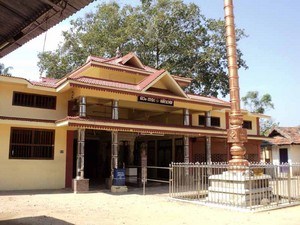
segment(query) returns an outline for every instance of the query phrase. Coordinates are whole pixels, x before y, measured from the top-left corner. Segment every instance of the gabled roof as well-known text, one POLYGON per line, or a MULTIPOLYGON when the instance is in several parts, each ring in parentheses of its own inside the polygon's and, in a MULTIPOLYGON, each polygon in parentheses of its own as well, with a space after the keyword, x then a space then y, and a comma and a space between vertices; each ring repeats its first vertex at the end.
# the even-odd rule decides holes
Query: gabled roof
MULTIPOLYGON (((3 76, 0 75, 0 82, 9 82, 22 84, 26 85, 30 88, 42 89, 53 92, 58 92, 67 90, 73 87, 87 88, 97 90, 102 90, 109 91, 113 93, 120 93, 120 92, 132 95, 159 96, 179 101, 189 102, 195 104, 208 105, 217 107, 220 109, 230 108, 230 103, 216 98, 193 95, 189 95, 184 92, 179 83, 190 83, 191 79, 172 75, 164 70, 159 70, 149 67, 143 65, 134 53, 130 53, 124 56, 109 58, 109 59, 93 56, 89 56, 85 64, 64 77, 60 79, 46 78, 42 78, 38 81, 30 81, 23 78, 3 76), (128 83, 124 82, 124 79, 119 79, 117 76, 112 79, 98 76, 98 72, 89 74, 90 71, 95 72, 94 68, 103 68, 115 71, 127 72, 129 76, 136 76, 138 73, 138 80, 133 79, 136 83, 128 83)), ((121 76, 126 75, 122 73, 121 76)))
POLYGON ((139 68, 144 69, 144 66, 140 60, 135 54, 131 52, 132 53, 127 54, 126 56, 122 57, 122 61, 120 62, 121 64, 135 67, 139 68))
POLYGON ((142 71, 146 73, 152 73, 158 71, 157 69, 152 68, 148 66, 144 66, 140 60, 136 55, 135 53, 131 52, 123 56, 118 56, 110 58, 104 58, 96 56, 89 56, 86 61, 87 64, 89 62, 94 63, 92 62, 104 63, 106 64, 120 66, 121 68, 136 69, 141 72, 142 71))
MULTIPOLYGON (((138 74, 139 73, 142 75, 147 76, 154 73, 160 71, 156 69, 148 66, 143 65, 139 58, 137 57, 135 53, 130 52, 124 56, 118 57, 108 58, 104 58, 96 56, 89 56, 86 61, 86 64, 91 63, 89 64, 93 65, 97 62, 103 66, 116 66, 124 70, 129 69, 132 71, 134 68, 138 74)), ((191 83, 192 79, 190 78, 175 75, 171 75, 176 82, 177 82, 179 86, 184 87, 188 86, 191 83)))
POLYGON ((174 79, 167 71, 163 70, 160 70, 152 74, 146 78, 141 82, 139 84, 140 87, 142 92, 146 92, 149 88, 153 87, 156 83, 160 82, 165 83, 165 84, 170 92, 178 96, 184 97, 187 98, 187 96, 186 94, 179 85, 174 79))
POLYGON ((271 143, 277 145, 285 145, 296 144, 300 144, 300 127, 276 127, 270 132, 269 137, 272 137, 271 143))

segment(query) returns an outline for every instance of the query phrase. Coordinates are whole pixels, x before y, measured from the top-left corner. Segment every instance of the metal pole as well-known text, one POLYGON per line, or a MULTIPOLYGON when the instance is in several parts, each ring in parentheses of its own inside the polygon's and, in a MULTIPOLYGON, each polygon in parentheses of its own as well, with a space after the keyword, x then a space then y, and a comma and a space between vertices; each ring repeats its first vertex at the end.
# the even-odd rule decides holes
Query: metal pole
POLYGON ((247 130, 242 128, 243 121, 243 117, 241 113, 240 106, 239 80, 238 73, 237 57, 236 40, 234 20, 233 5, 233 0, 224 0, 225 23, 226 33, 226 43, 228 63, 229 82, 230 96, 231 107, 230 118, 230 127, 227 134, 228 142, 232 144, 230 151, 232 158, 229 162, 229 168, 232 170, 241 170, 241 168, 235 168, 238 166, 248 166, 249 162, 245 158, 246 150, 243 143, 247 141, 247 130))

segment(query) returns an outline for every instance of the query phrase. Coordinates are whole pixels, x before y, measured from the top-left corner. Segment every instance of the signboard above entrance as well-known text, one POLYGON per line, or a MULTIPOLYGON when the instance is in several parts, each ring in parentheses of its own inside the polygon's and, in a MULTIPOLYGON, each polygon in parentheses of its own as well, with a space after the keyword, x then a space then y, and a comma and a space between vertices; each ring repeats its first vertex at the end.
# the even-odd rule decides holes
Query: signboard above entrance
POLYGON ((138 96, 138 101, 143 102, 157 104, 172 106, 174 106, 174 101, 169 99, 163 98, 148 97, 144 96, 138 96))

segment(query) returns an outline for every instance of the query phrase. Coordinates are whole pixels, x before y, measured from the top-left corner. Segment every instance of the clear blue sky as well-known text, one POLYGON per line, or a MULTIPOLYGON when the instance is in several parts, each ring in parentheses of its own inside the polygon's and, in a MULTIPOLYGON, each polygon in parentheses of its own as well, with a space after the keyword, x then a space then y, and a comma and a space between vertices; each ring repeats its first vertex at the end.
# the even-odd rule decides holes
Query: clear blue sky
MULTIPOLYGON (((300 33, 300 0, 234 0, 235 21, 237 26, 245 30, 249 37, 242 40, 239 44, 239 48, 241 48, 248 65, 249 70, 239 70, 240 80, 241 96, 243 96, 249 91, 258 91, 261 95, 267 93, 271 94, 276 109, 265 112, 274 118, 282 126, 296 126, 300 125, 300 105, 298 101, 300 87, 299 65, 300 67, 300 43, 299 39, 300 33)), ((42 51, 43 46, 43 42, 45 35, 43 34, 2 59, 0 61, 7 66, 14 66, 12 72, 14 76, 21 76, 32 80, 38 79, 39 75, 36 56, 38 52, 42 51)), ((193 2, 200 6, 202 12, 206 17, 215 18, 223 18, 223 0, 187 0, 184 2, 193 2)), ((56 48, 57 44, 61 39, 60 35, 61 31, 68 29, 69 19, 68 19, 47 32, 46 50, 51 50, 56 48)), ((98 0, 72 17, 73 18, 84 15, 87 12, 91 10, 102 1, 98 0)), ((129 1, 135 5, 139 0, 129 1)))

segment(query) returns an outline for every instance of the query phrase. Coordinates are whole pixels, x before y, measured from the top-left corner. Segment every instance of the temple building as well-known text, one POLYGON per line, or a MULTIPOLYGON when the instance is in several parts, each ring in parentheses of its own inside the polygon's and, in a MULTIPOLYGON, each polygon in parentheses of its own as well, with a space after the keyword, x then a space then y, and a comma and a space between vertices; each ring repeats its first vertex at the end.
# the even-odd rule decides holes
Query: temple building
MULTIPOLYGON (((155 69, 144 65, 134 53, 107 59, 99 57, 90 56, 82 66, 60 79, 43 78, 35 82, 18 77, 0 75, 0 190, 49 189, 69 188, 73 185, 79 189, 83 186, 89 186, 103 184, 112 177, 114 168, 138 168, 145 159, 148 166, 166 167, 172 162, 223 162, 228 160, 230 156, 226 137, 229 124, 230 103, 213 97, 207 97, 185 93, 183 89, 190 84, 191 79, 170 74, 168 71, 155 69), (146 155, 141 157, 142 149, 146 155)), ((248 132, 248 141, 245 145, 247 150, 246 158, 250 161, 260 161, 260 145, 264 137, 259 134, 259 119, 262 115, 250 113, 243 110, 244 126, 248 132)), ((167 179, 168 171, 148 170, 148 177, 167 179)))

